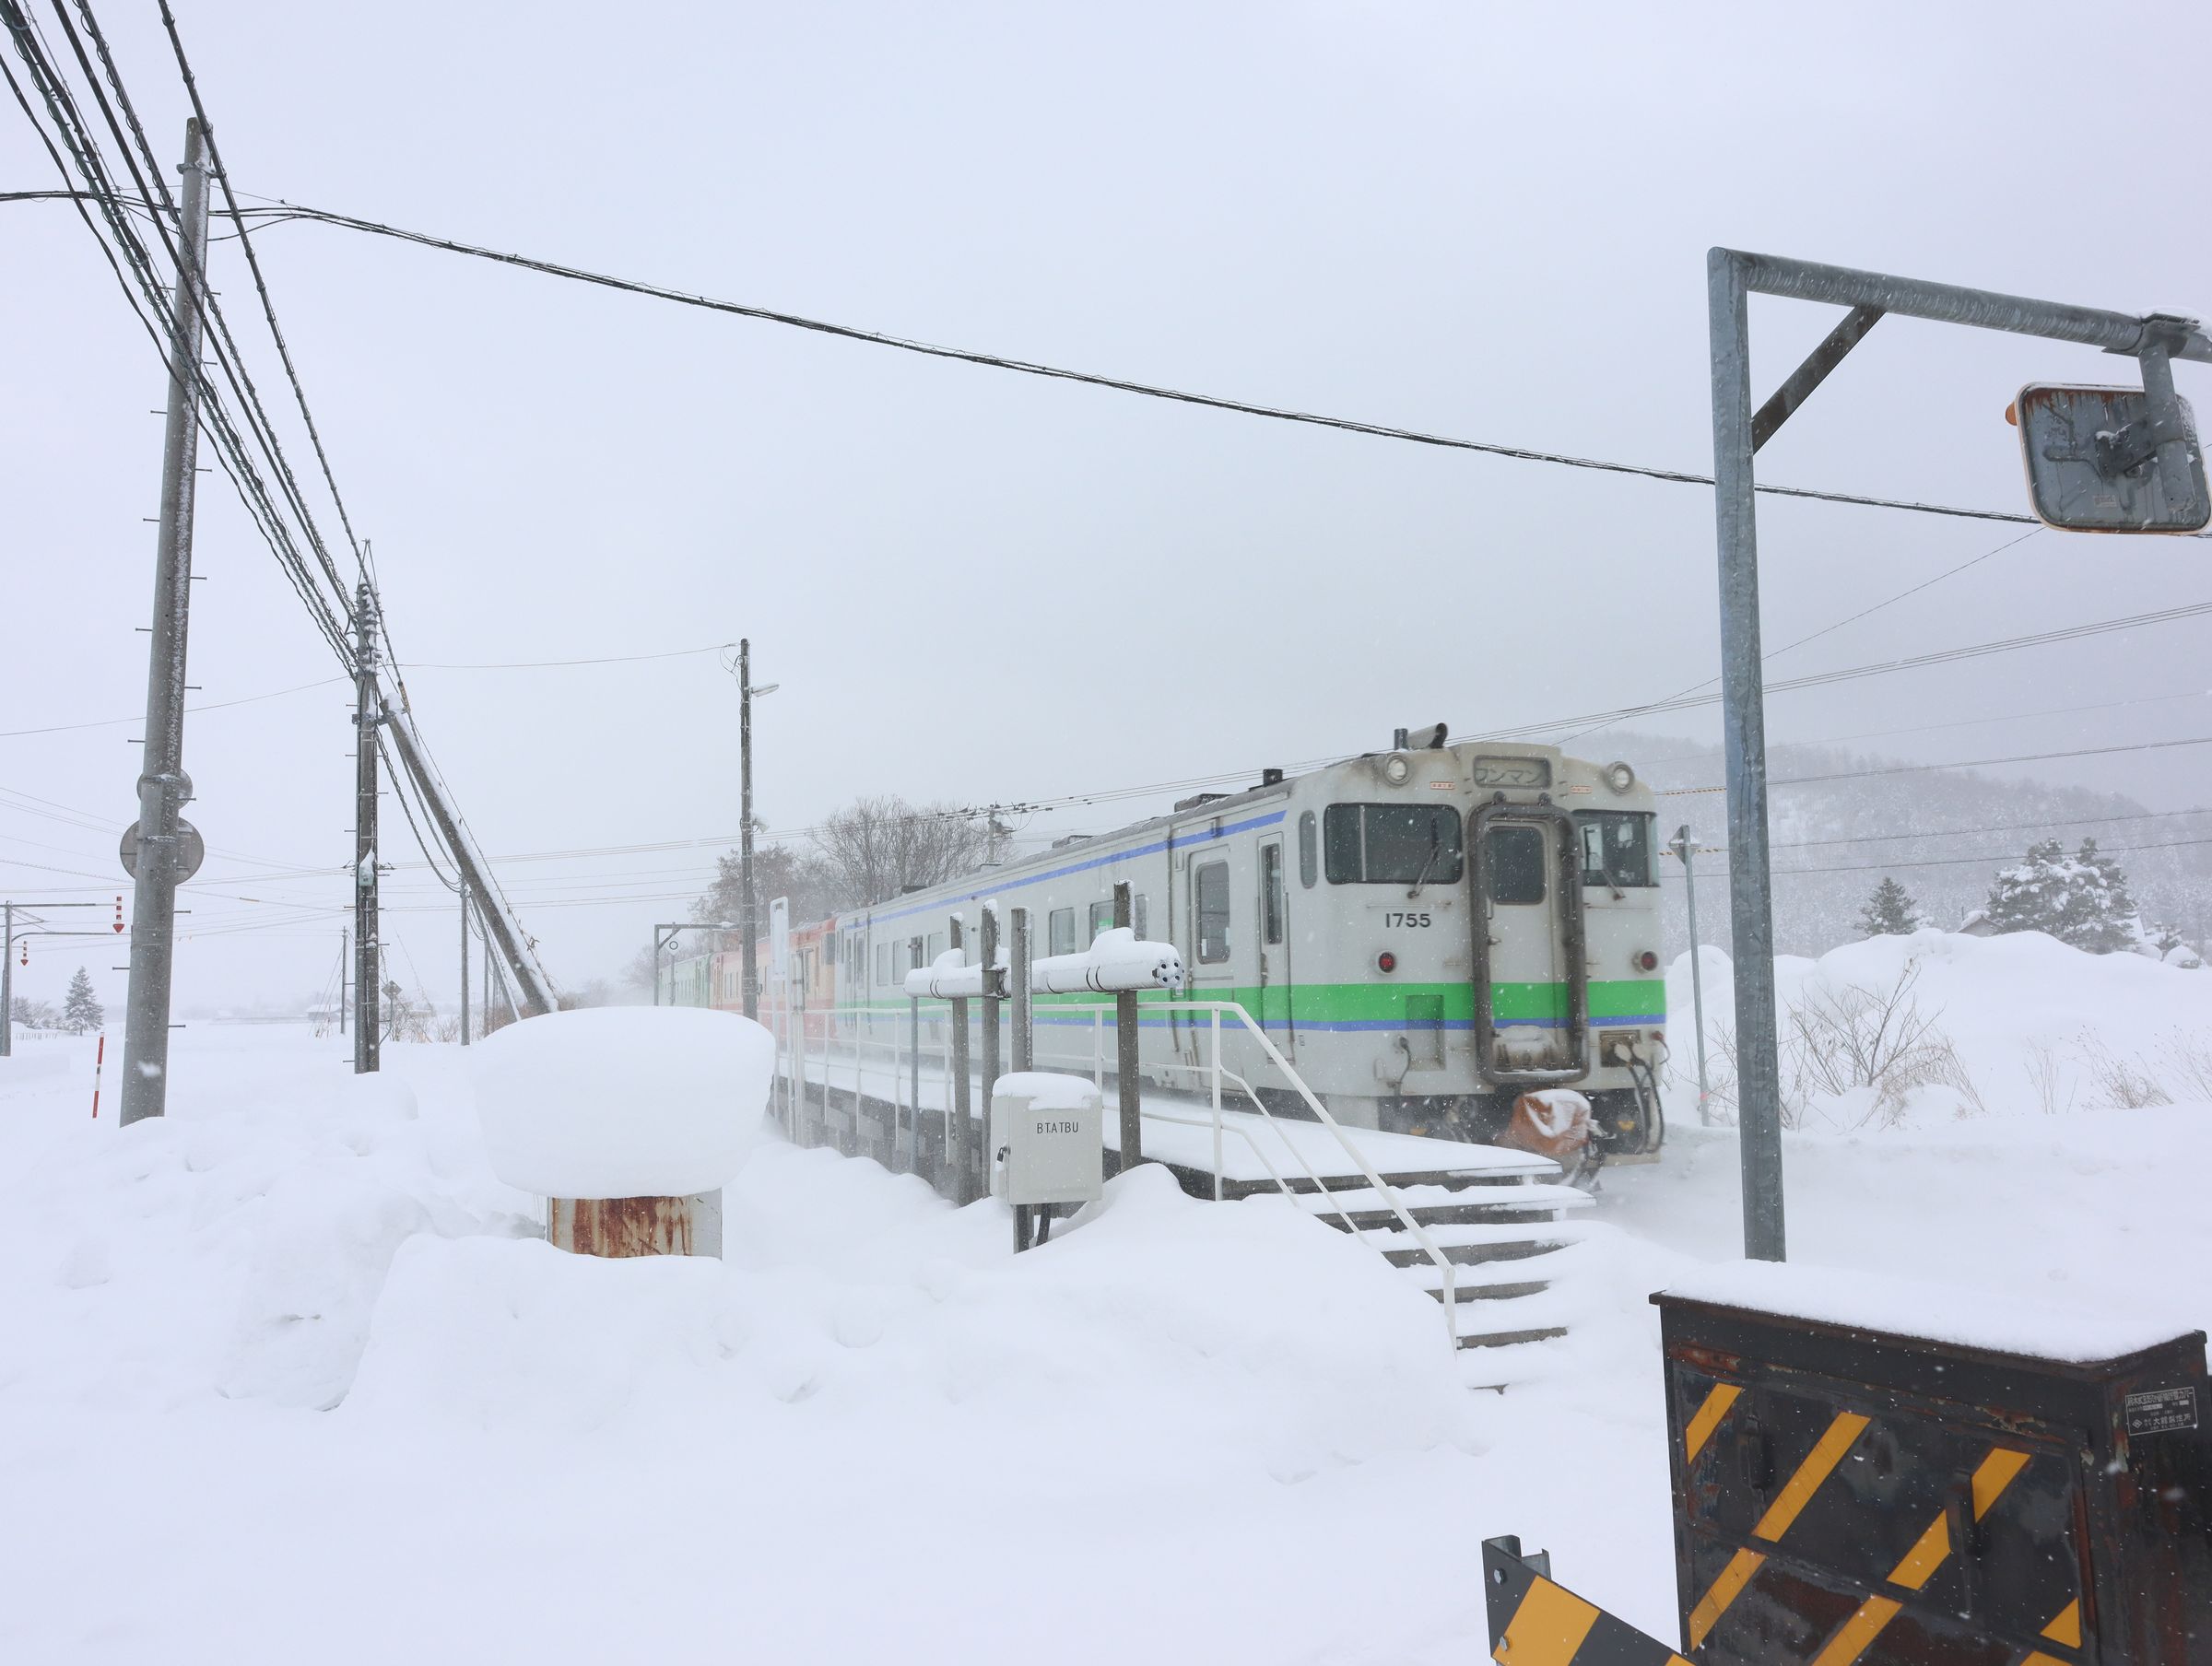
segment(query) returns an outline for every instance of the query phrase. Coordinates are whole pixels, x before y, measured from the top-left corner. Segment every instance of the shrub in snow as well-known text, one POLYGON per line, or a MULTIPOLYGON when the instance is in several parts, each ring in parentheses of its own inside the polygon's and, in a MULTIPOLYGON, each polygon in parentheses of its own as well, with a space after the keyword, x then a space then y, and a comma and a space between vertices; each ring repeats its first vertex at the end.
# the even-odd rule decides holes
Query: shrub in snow
POLYGON ((2050 839, 2031 846, 2023 863, 2000 872, 1993 885, 1987 906, 1988 918, 1998 932, 2041 931, 2076 948, 2104 955, 2131 947, 2139 927, 2124 874, 2111 857, 2099 854, 2095 839, 2086 838, 2074 856, 2065 855, 2059 840, 2050 839))
POLYGON ((1920 906, 1893 877, 1884 876, 1860 914, 1858 928, 1863 936, 1910 934, 1926 922, 1920 906))
POLYGON ((773 1066, 773 1044, 766 1028, 737 1015, 704 1009, 631 1007, 559 1012, 511 1026, 485 1041, 475 1061, 477 1109, 492 1169, 508 1185, 548 1197, 595 1198, 688 1195, 720 1188, 739 1170, 759 1134, 773 1066))

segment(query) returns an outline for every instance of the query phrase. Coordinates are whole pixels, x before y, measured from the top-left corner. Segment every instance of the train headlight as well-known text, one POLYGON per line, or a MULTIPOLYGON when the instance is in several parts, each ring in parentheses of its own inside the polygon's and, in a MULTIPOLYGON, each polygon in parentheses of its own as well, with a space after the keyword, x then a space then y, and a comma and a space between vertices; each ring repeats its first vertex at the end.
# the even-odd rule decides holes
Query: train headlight
POLYGON ((1606 780, 1612 791, 1618 794, 1628 792, 1635 785, 1636 776, 1632 768, 1624 761, 1617 761, 1606 767, 1604 773, 1606 780))
POLYGON ((1404 785, 1410 774, 1410 762, 1404 755, 1394 753, 1385 758, 1382 765, 1382 772, 1387 781, 1393 785, 1404 785))

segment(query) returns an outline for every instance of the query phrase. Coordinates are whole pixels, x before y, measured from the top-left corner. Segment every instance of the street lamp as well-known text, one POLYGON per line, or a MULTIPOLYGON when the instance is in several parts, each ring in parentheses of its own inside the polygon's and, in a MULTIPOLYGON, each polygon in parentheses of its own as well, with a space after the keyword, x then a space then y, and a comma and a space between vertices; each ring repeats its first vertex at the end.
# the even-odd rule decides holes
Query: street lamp
POLYGON ((753 842, 751 702, 755 697, 770 695, 781 686, 774 683, 754 686, 749 676, 749 638, 740 640, 736 675, 740 688, 741 821, 740 854, 741 880, 740 928, 742 938, 742 1001, 746 1016, 758 1019, 759 986, 755 950, 757 918, 753 868, 753 842))

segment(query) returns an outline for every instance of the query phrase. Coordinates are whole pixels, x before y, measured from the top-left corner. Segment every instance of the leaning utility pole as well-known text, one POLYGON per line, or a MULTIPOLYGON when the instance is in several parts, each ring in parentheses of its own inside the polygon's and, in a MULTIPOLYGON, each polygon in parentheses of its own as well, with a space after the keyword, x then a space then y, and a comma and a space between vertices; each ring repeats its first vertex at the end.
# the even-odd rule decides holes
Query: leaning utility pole
POLYGON ((137 784, 139 804, 120 1120, 124 1125, 165 1113, 176 888, 188 873, 180 829, 182 806, 193 796, 182 756, 198 427, 197 393, 205 297, 207 166, 205 136, 196 119, 187 119, 182 178, 178 267, 171 300, 173 315, 157 544, 157 564, 142 768, 137 784))
POLYGON ((353 1070, 359 1074, 379 1070, 381 1030, 381 943, 378 901, 377 853, 379 787, 377 656, 373 595, 365 578, 358 584, 354 622, 356 671, 357 781, 355 888, 356 1025, 353 1070))

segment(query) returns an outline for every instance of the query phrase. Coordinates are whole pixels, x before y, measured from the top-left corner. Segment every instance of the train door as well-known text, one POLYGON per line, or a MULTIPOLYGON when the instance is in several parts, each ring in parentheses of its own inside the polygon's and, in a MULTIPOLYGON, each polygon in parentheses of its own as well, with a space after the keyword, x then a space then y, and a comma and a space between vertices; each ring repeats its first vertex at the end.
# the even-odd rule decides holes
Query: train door
POLYGON ((1288 921, 1288 890, 1285 877, 1283 839, 1278 833, 1257 841, 1256 939, 1259 991, 1253 1015, 1265 1029, 1272 1032, 1286 1050, 1295 1043, 1290 937, 1288 921))
POLYGON ((1574 1082, 1588 1070, 1587 975, 1583 949, 1580 846, 1568 815, 1555 806, 1495 803, 1471 815, 1469 844, 1474 858, 1471 918, 1477 1060, 1483 1077, 1502 1086, 1574 1082))

